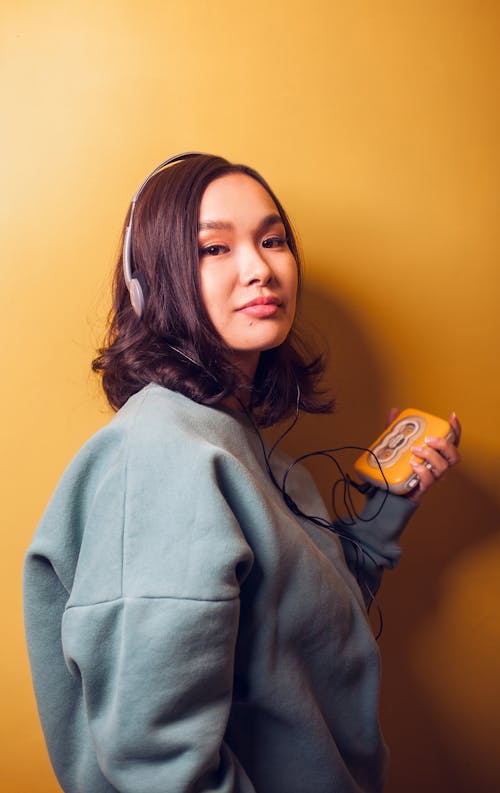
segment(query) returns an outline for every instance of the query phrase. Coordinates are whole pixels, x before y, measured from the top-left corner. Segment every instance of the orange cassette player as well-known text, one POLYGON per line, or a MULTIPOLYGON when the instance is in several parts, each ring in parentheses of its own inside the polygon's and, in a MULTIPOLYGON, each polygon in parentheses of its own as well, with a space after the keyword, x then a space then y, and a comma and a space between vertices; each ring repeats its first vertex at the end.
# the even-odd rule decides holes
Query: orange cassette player
POLYGON ((412 446, 425 444, 425 437, 443 437, 453 441, 455 437, 453 430, 447 421, 419 410, 409 408, 402 411, 396 419, 356 461, 354 465, 355 470, 361 478, 380 488, 388 487, 391 492, 404 495, 418 485, 418 476, 410 465, 410 461, 420 459, 411 453, 412 446))

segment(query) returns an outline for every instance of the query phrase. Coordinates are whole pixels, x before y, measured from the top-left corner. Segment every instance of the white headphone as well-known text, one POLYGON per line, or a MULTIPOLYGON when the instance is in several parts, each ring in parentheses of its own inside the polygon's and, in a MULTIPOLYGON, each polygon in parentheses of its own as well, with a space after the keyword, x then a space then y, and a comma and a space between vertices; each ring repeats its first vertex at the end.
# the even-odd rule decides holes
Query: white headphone
POLYGON ((141 318, 144 312, 145 306, 145 290, 141 282, 142 278, 140 273, 132 269, 131 256, 131 246, 132 224, 136 203, 143 190, 153 176, 168 166, 176 162, 196 156, 200 156, 203 153, 194 151, 179 154, 171 157, 162 162, 148 175, 134 195, 131 202, 127 225, 125 230, 122 255, 123 271, 126 286, 129 292, 131 304, 137 317, 141 318))

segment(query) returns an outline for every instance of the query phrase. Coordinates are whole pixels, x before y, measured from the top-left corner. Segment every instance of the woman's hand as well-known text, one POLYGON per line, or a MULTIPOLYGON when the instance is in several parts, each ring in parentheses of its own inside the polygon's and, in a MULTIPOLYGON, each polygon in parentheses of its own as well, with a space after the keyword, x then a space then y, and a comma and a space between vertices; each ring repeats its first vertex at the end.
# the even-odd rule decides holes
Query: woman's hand
POLYGON ((444 476, 450 467, 460 462, 460 454, 457 447, 459 443, 461 434, 461 426, 456 414, 452 412, 449 421, 455 435, 454 441, 433 437, 425 437, 425 444, 412 447, 412 452, 418 459, 411 463, 413 469, 419 478, 419 483, 409 496, 410 500, 418 502, 424 494, 433 484, 444 476))
MULTIPOLYGON (((425 444, 413 446, 411 450, 417 459, 411 463, 413 469, 419 478, 419 484, 408 494, 407 499, 418 503, 426 492, 439 480, 445 475, 450 468, 460 462, 461 457, 457 447, 460 441, 461 433, 461 425, 454 411, 449 418, 449 423, 455 435, 454 441, 433 437, 425 437, 425 444)), ((389 415, 389 424, 396 419, 399 409, 392 408, 389 415)))

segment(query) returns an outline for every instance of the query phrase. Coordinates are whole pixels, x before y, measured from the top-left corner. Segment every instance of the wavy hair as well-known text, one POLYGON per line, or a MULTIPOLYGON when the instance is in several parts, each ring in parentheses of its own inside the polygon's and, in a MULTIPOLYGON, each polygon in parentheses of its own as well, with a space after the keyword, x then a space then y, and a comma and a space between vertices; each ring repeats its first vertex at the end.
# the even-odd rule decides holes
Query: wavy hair
MULTIPOLYGON (((265 180, 254 170, 244 165, 234 164, 218 156, 200 154, 170 165, 153 176, 140 193, 134 212, 131 246, 133 269, 139 272, 146 299, 144 314, 139 319, 132 308, 123 272, 123 250, 117 261, 113 284, 113 303, 104 342, 92 364, 93 370, 102 376, 102 384, 110 405, 117 410, 135 393, 151 381, 181 393, 199 403, 213 406, 246 386, 241 374, 229 357, 230 351, 211 323, 201 296, 199 273, 198 221, 200 205, 205 189, 214 180, 229 173, 244 173, 259 182, 272 198, 283 221, 288 244, 297 264, 300 289, 301 277, 301 261, 295 237, 285 210, 265 180)), ((294 326, 285 341, 276 348, 262 352, 250 394, 250 404, 256 421, 262 426, 269 426, 288 416, 295 408, 299 388, 301 410, 314 413, 330 412, 334 404, 319 387, 324 368, 323 357, 309 352, 294 326)))

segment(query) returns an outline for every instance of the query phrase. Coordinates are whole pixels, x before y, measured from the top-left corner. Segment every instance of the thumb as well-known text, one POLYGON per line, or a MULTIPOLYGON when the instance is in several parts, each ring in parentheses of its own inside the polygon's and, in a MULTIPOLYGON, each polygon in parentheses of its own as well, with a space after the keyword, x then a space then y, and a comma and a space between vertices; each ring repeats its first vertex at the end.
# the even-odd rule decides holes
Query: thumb
POLYGON ((401 411, 399 407, 391 407, 387 415, 386 422, 386 426, 389 426, 392 422, 396 420, 401 411))

